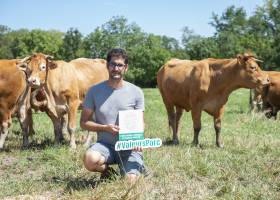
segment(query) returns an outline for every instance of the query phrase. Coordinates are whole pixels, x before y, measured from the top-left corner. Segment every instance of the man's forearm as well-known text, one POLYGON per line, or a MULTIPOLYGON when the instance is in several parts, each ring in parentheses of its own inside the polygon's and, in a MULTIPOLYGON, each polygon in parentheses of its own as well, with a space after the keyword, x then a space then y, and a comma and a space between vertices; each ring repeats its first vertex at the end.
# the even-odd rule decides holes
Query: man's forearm
POLYGON ((86 130, 96 132, 103 131, 107 131, 108 125, 104 125, 96 123, 92 121, 87 121, 85 122, 81 122, 80 124, 81 128, 86 130))

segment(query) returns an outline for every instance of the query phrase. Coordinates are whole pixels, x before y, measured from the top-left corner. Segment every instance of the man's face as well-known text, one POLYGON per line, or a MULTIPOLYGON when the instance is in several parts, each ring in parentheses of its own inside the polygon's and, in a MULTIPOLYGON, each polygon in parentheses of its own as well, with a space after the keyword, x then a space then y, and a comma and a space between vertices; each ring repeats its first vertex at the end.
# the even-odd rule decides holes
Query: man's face
POLYGON ((122 79, 124 74, 127 70, 127 65, 125 64, 125 60, 123 58, 119 57, 112 57, 110 62, 108 64, 108 68, 110 79, 114 80, 118 80, 122 79))

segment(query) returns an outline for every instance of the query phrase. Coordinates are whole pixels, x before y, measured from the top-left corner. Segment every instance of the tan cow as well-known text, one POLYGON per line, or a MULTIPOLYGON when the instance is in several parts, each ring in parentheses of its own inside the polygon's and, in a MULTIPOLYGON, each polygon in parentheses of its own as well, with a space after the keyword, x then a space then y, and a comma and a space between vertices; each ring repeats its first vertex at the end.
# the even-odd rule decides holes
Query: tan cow
POLYGON ((225 105, 231 92, 239 88, 254 88, 260 85, 268 84, 269 80, 267 75, 261 71, 253 56, 246 54, 242 54, 233 59, 214 59, 210 58, 199 61, 195 61, 172 59, 159 69, 157 76, 157 83, 165 105, 168 114, 169 124, 172 128, 173 132, 173 144, 179 144, 178 131, 179 121, 181 117, 183 110, 187 111, 191 111, 193 122, 194 133, 193 144, 198 146, 199 142, 198 138, 201 127, 201 114, 203 110, 214 117, 214 126, 216 133, 216 144, 219 148, 223 146, 220 136, 221 126, 221 119, 225 105))
MULTIPOLYGON (((84 99, 87 92, 90 87, 96 84, 108 79, 109 75, 108 76, 108 71, 106 65, 106 60, 102 59, 93 59, 83 58, 79 58, 71 61, 69 62, 74 65, 76 70, 78 80, 79 88, 79 96, 82 103, 84 99)), ((87 137, 86 141, 84 145, 89 147, 92 137, 93 136, 89 133, 87 137)))
POLYGON ((29 134, 33 134, 34 132, 32 125, 32 119, 30 106, 29 102, 30 88, 26 83, 26 74, 17 68, 16 64, 18 60, 0 60, 0 149, 2 149, 4 145, 5 139, 7 135, 12 122, 11 118, 13 113, 17 115, 23 131, 23 145, 24 147, 28 145, 28 138, 29 134))
POLYGON ((83 58, 79 58, 71 61, 69 63, 74 65, 76 70, 78 80, 79 92, 80 99, 82 102, 88 90, 91 86, 101 82, 108 79, 108 71, 106 65, 106 60, 102 59, 93 59, 83 58))
POLYGON ((25 72, 30 74, 28 81, 32 88, 37 90, 33 91, 31 97, 31 104, 33 108, 42 110, 46 112, 51 119, 53 123, 55 135, 55 142, 60 143, 63 138, 62 131, 62 123, 64 115, 68 113, 68 124, 67 128, 70 135, 70 147, 75 148, 76 146, 74 133, 76 128, 76 122, 77 110, 80 104, 78 83, 77 74, 75 68, 72 64, 62 61, 53 61, 51 57, 47 55, 40 53, 36 53, 31 56, 26 58, 22 60, 18 65, 25 72), (38 102, 34 94, 38 94, 39 91, 44 97, 42 102, 38 102))
POLYGON ((255 111, 259 112, 263 110, 263 102, 261 92, 262 94, 262 87, 258 87, 254 89, 250 89, 249 102, 251 111, 255 111))

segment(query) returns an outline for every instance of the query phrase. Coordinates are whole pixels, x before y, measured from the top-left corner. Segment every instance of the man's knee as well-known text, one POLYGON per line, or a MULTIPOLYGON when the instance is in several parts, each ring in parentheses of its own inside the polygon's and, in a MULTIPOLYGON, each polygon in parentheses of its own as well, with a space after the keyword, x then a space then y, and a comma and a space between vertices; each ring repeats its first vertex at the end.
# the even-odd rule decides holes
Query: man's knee
POLYGON ((104 156, 102 156, 99 152, 95 151, 88 150, 85 154, 84 157, 84 165, 87 170, 92 171, 96 171, 96 168, 104 164, 105 163, 105 159, 104 156))

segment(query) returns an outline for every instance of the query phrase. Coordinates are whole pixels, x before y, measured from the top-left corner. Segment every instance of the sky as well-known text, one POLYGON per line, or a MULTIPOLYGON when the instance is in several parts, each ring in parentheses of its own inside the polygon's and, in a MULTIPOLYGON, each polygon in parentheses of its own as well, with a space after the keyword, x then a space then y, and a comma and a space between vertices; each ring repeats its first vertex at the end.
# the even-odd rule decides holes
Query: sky
POLYGON ((187 26, 197 34, 204 36, 213 36, 215 29, 208 23, 211 22, 212 13, 218 14, 220 17, 226 8, 232 5, 236 7, 244 7, 248 16, 253 14, 257 6, 262 6, 265 0, 136 0, 45 0, 0 0, 0 24, 5 25, 14 30, 21 28, 49 30, 53 29, 65 32, 71 27, 77 28, 83 35, 87 35, 99 26, 107 22, 114 16, 124 16, 128 21, 128 23, 135 23, 141 27, 144 32, 173 37, 180 40, 183 27, 187 26))

